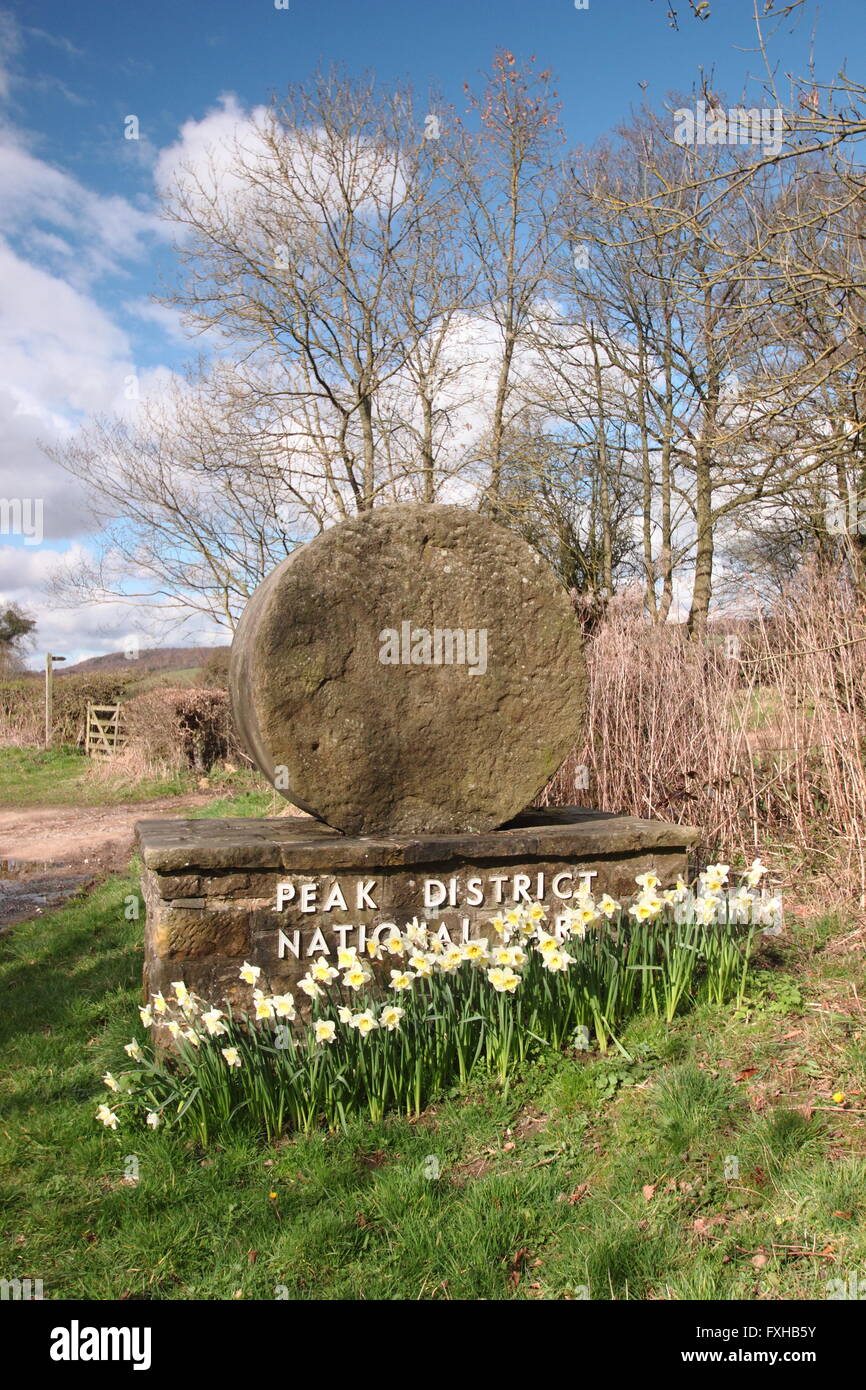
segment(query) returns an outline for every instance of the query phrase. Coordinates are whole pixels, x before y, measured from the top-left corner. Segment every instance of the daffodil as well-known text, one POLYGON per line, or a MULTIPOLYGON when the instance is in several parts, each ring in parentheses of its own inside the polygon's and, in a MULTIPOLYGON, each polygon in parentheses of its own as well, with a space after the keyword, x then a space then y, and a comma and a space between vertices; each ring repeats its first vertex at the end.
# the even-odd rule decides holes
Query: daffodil
POLYGON ((528 959, 528 955, 519 943, 514 944, 505 948, 504 952, 506 959, 502 963, 516 968, 520 968, 525 965, 528 959))
POLYGON ((321 998, 323 991, 320 985, 309 973, 298 982, 298 988, 311 999, 321 998))
POLYGON ((176 1040, 181 1033, 181 1026, 177 1021, 171 1020, 165 1025, 171 1037, 176 1040))
POLYGON ((715 865, 708 865, 706 870, 699 877, 699 881, 707 892, 714 894, 721 890, 727 880, 729 869, 729 865, 717 864, 715 865))
POLYGON ((547 953, 543 958, 544 968, 552 972, 561 973, 566 971, 573 958, 567 951, 561 950, 547 953))
POLYGON ((109 1129, 116 1130, 119 1122, 117 1114, 105 1105, 103 1104, 98 1107, 95 1118, 103 1123, 109 1129))
POLYGON ((166 1001, 161 991, 152 996, 153 1004, 153 1008, 155 1012, 161 1015, 167 1012, 168 1006, 166 1001))
POLYGON ((350 1024, 353 1016, 351 1009, 345 1006, 338 1006, 338 1017, 340 1022, 345 1025, 350 1024))
POLYGON ((415 973, 416 977, 421 978, 426 978, 432 975, 433 967, 429 958, 420 951, 412 954, 409 959, 408 963, 415 973))
POLYGON ((318 1019, 314 1025, 314 1030, 315 1040, 317 1044, 321 1044, 326 1043, 330 1044, 334 1042, 336 1037, 336 1024, 331 1020, 318 1019))
POLYGON ((392 989, 402 991, 412 989, 413 979, 411 974, 407 972, 395 970, 391 970, 390 974, 391 986, 392 989))
POLYGON ((273 996, 272 1001, 274 1008, 277 1017, 293 1020, 296 1016, 293 996, 290 992, 285 994, 273 996))
POLYGON ((462 946, 462 953, 463 959, 470 961, 482 961, 487 957, 488 951, 488 944, 487 939, 483 938, 469 940, 462 946))
POLYGON ((146 1117, 146 1122, 149 1127, 156 1129, 161 1123, 162 1116, 157 1111, 149 1111, 146 1117))
POLYGON ((649 871, 635 877, 635 881, 642 889, 646 893, 648 893, 659 885, 660 880, 654 872, 649 871))
POLYGON ((356 964, 357 958, 357 949, 353 947, 338 946, 337 962, 339 969, 344 970, 350 969, 356 964))
POLYGON ((144 1054, 138 1042, 134 1040, 124 1046, 124 1050, 134 1061, 141 1062, 144 1054))
POLYGON ((239 973, 240 979, 250 985, 256 985, 261 973, 261 968, 246 961, 245 961, 239 973))
POLYGON ((487 972, 488 981, 496 992, 514 992, 520 982, 520 977, 509 967, 502 968, 494 967, 487 972))
POLYGON ((371 1011, 369 1009, 351 1016, 350 1024, 354 1028, 364 1037, 368 1036, 370 1032, 379 1026, 371 1011))
POLYGON ((782 900, 780 896, 774 896, 758 903, 752 919, 758 924, 763 926, 763 934, 767 936, 777 936, 781 934, 783 929, 783 921, 782 900))
POLYGON ((350 969, 345 972, 343 976, 343 983, 354 990, 358 990, 364 986, 371 978, 370 972, 364 967, 362 963, 358 962, 350 969))
POLYGON ((111 1072, 106 1072, 102 1078, 103 1084, 109 1089, 114 1092, 118 1092, 122 1089, 116 1079, 111 1072))
POLYGON ((315 981, 325 984, 330 984, 338 978, 338 971, 329 965, 326 960, 318 958, 310 968, 309 973, 315 981))
POLYGON ((629 908, 629 914, 639 921, 647 921, 652 915, 651 910, 644 900, 639 899, 629 908))
POLYGON ((254 1001, 254 1015, 257 1020, 268 1020, 274 1017, 274 1008, 272 999, 263 994, 254 1001))
POLYGON ((609 894, 605 893, 600 900, 598 904, 598 909, 608 921, 617 913, 621 911, 621 904, 612 898, 609 894))
POLYGON ((596 907, 588 902, 577 908, 573 908, 566 914, 567 920, 567 926, 571 934, 583 940, 589 926, 598 920, 600 914, 596 907))
POLYGON ((183 981, 172 982, 171 988, 174 992, 176 1000, 179 1006, 182 1008, 189 997, 189 992, 186 985, 183 981))
POLYGON ((452 944, 448 946, 443 955, 440 962, 440 968, 447 973, 452 973, 457 970, 462 963, 463 959, 463 953, 461 947, 452 944))
MULTIPOLYGON (((201 1036, 194 1028, 189 1028, 183 1031, 183 1036, 185 1040, 195 1047, 199 1047, 201 1042, 201 1036)), ((219 1031, 223 1032, 228 1031, 221 1025, 219 1031)))
POLYGON ((716 920, 718 907, 721 899, 711 893, 699 897, 696 901, 696 919, 700 925, 709 925, 716 920))
POLYGON ((753 888, 757 886, 765 873, 768 872, 767 866, 763 865, 759 857, 752 861, 752 863, 745 876, 745 881, 748 886, 753 888))
POLYGON ((501 915, 497 915, 490 919, 489 924, 499 937, 504 937, 508 931, 508 927, 504 917, 501 915))
POLYGON ((401 1019, 404 1017, 404 1010, 398 1007, 391 1005, 386 1005, 380 1013, 379 1020, 380 1025, 385 1027, 389 1031, 394 1031, 399 1027, 401 1019))
POLYGON ((404 927, 403 935, 405 940, 411 945, 422 949, 426 946, 428 935, 425 923, 421 924, 416 917, 408 925, 404 927))
MULTIPOLYGON (((227 1032, 226 1025, 222 1022, 224 1015, 222 1011, 215 1008, 202 1014, 201 1021, 204 1025, 209 1035, 213 1037, 227 1032)), ((186 1032, 184 1036, 189 1036, 186 1032)))
POLYGON ((527 920, 535 924, 542 922, 546 919, 546 911, 542 903, 536 901, 528 909, 526 913, 527 920))
POLYGON ((743 884, 729 899, 729 916, 732 915, 736 921, 743 923, 751 922, 754 902, 754 898, 747 887, 743 884))
POLYGON ((140 1018, 143 1026, 146 1028, 150 1028, 153 1024, 153 1014, 150 1004, 148 1004, 139 1008, 140 1018))
POLYGON ((407 948, 399 931, 391 931, 384 943, 384 948, 389 954, 402 956, 407 948))
POLYGON ((241 1059, 237 1048, 233 1046, 229 1046, 220 1050, 229 1067, 236 1067, 240 1068, 241 1064, 241 1059))

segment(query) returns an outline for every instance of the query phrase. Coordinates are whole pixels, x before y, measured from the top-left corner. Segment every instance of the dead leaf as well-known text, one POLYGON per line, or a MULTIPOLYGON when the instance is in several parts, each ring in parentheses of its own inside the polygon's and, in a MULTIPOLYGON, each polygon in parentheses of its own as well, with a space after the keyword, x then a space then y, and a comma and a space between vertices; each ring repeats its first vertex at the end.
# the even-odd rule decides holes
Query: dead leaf
POLYGON ((522 1247, 515 1254, 509 1263, 509 1283, 515 1288, 519 1285, 523 1263, 528 1259, 531 1252, 527 1249, 522 1247))

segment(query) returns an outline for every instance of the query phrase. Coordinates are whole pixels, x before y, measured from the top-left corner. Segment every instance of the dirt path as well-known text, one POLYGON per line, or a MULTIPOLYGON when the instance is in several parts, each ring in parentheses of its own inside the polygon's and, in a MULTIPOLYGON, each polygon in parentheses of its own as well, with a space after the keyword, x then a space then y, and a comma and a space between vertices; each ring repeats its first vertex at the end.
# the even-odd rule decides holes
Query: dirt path
POLYGON ((189 808, 202 805, 214 798, 203 793, 107 807, 36 807, 0 811, 0 929, 58 906, 75 892, 111 872, 126 867, 134 844, 134 825, 139 819, 182 813, 189 808))

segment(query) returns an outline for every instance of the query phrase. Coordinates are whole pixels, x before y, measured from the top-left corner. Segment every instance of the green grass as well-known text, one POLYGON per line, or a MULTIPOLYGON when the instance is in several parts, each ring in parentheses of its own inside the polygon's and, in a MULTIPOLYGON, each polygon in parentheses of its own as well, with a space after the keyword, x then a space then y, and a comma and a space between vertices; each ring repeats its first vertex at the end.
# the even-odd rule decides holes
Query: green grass
MULTIPOLYGON (((49 749, 9 747, 0 748, 0 806, 33 807, 53 805, 108 806, 193 794, 202 790, 200 775, 192 772, 144 778, 134 783, 122 778, 90 777, 91 763, 79 749, 69 746, 49 749)), ((286 803, 271 791, 258 773, 243 769, 230 773, 215 768, 207 779, 208 789, 233 797, 241 809, 227 812, 223 798, 213 804, 224 809, 209 810, 208 814, 274 814, 286 803), (248 810, 251 805, 275 809, 248 810)))
POLYGON ((735 699, 735 708, 738 722, 744 722, 747 729, 755 731, 774 726, 778 723, 782 712, 781 702, 778 690, 775 686, 759 686, 748 691, 737 692, 735 699))
POLYGON ((156 688, 174 688, 195 686, 199 681, 201 670, 200 666, 153 671, 131 684, 124 697, 128 699, 156 688))
POLYGON ((503 1095, 494 1085, 446 1096, 416 1123, 394 1118, 334 1135, 288 1136, 270 1147, 242 1141, 203 1152, 178 1135, 104 1130, 92 1117, 108 1094, 99 1082, 103 1071, 123 1066, 122 1045, 137 1032, 142 923, 126 921, 123 908, 138 884, 133 873, 110 880, 64 909, 0 938, 0 1174, 6 1277, 42 1278, 48 1298, 449 1299, 823 1299, 828 1278, 866 1277, 866 1153, 860 1101, 866 1044, 857 991, 859 959, 823 954, 832 931, 804 934, 769 957, 747 1004, 737 1015, 706 1007, 669 1026, 643 1018, 622 1037, 628 1056, 547 1055, 503 1095), (851 1096, 844 1109, 829 1099, 837 1088, 851 1096), (134 1155, 139 1181, 124 1180, 134 1155))
POLYGON ((88 780, 89 760, 75 747, 65 746, 51 749, 0 747, 0 804, 33 807, 47 805, 109 805, 185 794, 196 789, 194 779, 181 775, 146 779, 134 784, 126 782, 109 783, 104 780, 88 780))

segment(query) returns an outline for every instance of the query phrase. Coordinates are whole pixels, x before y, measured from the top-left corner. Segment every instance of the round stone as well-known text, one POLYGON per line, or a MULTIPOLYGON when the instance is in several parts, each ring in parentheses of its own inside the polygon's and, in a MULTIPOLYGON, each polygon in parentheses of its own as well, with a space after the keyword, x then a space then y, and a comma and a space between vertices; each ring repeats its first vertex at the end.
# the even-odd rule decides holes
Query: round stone
POLYGON ((585 699, 585 671, 580 630, 567 594, 537 553, 518 536, 468 509, 445 505, 403 504, 380 507, 328 529, 285 559, 254 592, 241 618, 232 647, 229 684, 235 725, 258 767, 286 798, 334 828, 355 835, 485 831, 503 824, 532 802, 580 736, 585 699))

